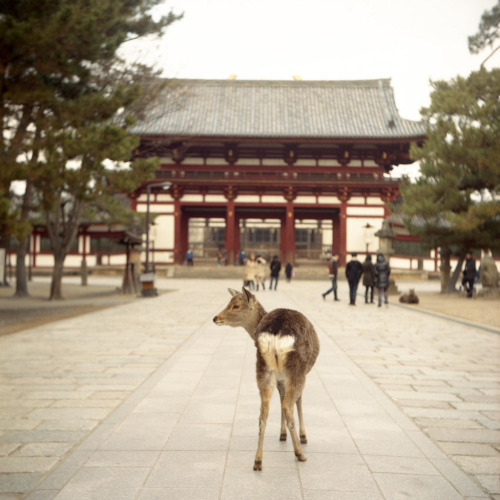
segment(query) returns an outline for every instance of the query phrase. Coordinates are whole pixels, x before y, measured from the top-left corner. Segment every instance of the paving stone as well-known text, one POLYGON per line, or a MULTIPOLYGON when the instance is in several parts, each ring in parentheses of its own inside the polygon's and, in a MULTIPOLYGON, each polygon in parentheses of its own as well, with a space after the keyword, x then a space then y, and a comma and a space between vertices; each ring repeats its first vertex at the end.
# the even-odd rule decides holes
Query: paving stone
MULTIPOLYGON (((264 470, 258 473, 251 470, 257 445, 259 399, 255 378, 255 346, 243 330, 215 326, 210 320, 227 302, 226 282, 166 282, 174 291, 150 301, 137 300, 125 306, 102 311, 0 339, 0 411, 5 411, 7 421, 37 421, 37 428, 0 431, 0 447, 7 454, 2 458, 55 458, 65 447, 76 446, 63 462, 51 470, 27 499, 44 500, 51 498, 134 498, 145 499, 280 498, 376 500, 405 494, 415 498, 487 498, 487 494, 444 454, 462 457, 472 476, 492 492, 499 492, 486 461, 500 444, 495 429, 500 417, 495 399, 500 388, 500 368, 496 365, 500 344, 493 344, 494 334, 399 308, 384 309, 383 315, 370 316, 371 328, 367 331, 363 308, 349 308, 346 303, 327 304, 316 300, 315 283, 304 282, 274 294, 260 295, 267 308, 291 307, 303 310, 319 329, 323 351, 309 376, 304 394, 304 411, 309 443, 303 447, 308 462, 297 463, 290 438, 285 443, 278 440, 280 420, 279 398, 275 390, 264 442, 264 470), (191 306, 193 293, 206 297, 193 315, 191 306), (430 439, 412 421, 428 430, 430 439), (6 369, 12 378, 1 377, 6 369), (6 405, 4 396, 13 397, 6 405)), ((12 483, 6 495, 21 495, 33 486, 19 487, 12 483)))
POLYGON ((500 475, 500 455, 495 456, 482 457, 476 456, 454 456, 454 461, 460 465, 465 471, 475 475, 500 475))
POLYGON ((72 444, 66 443, 31 443, 24 446, 15 452, 15 456, 32 457, 48 457, 52 456, 57 457, 61 457, 73 447, 72 444))
POLYGON ((166 500, 164 499, 173 500, 219 500, 220 496, 220 489, 216 488, 143 488, 137 500, 166 500))
POLYGON ((2 471, 0 474, 0 494, 21 494, 33 488, 42 476, 40 473, 9 473, 2 471))
POLYGON ((104 451, 96 451, 85 463, 85 467, 152 467, 155 463, 160 455, 160 451, 145 451, 141 450, 137 451, 104 451))
POLYGON ((161 454, 152 471, 146 484, 146 487, 153 488, 163 487, 168 488, 180 488, 185 487, 188 483, 191 487, 198 488, 221 488, 226 460, 226 453, 217 451, 166 451, 161 454))
POLYGON ((376 492, 378 489, 371 473, 359 455, 342 455, 322 453, 312 453, 306 462, 298 464, 301 482, 304 489, 313 490, 317 489, 322 490, 345 491, 371 491, 376 492))
POLYGON ((411 474, 439 475, 439 471, 425 458, 415 458, 394 456, 365 455, 364 458, 372 472, 411 474))
POLYGON ((58 461, 60 457, 44 457, 36 456, 38 457, 29 456, 25 457, 15 456, 10 456, 8 457, 0 457, 0 470, 3 473, 20 473, 43 472, 50 470, 58 461))
POLYGON ((423 417, 421 418, 416 418, 415 421, 419 426, 424 428, 431 427, 443 427, 464 428, 479 429, 484 427, 475 420, 443 418, 440 419, 436 418, 427 418, 423 417))
POLYGON ((139 491, 147 476, 149 469, 145 468, 134 468, 130 467, 118 468, 109 467, 107 468, 82 468, 76 474, 62 489, 57 496, 58 500, 74 500, 77 498, 80 500, 92 499, 119 498, 135 498, 139 491))
POLYGON ((32 431, 19 431, 11 432, 0 437, 0 442, 12 443, 13 442, 27 443, 42 442, 77 442, 86 436, 86 432, 48 430, 34 430, 32 431))
POLYGON ((252 500, 256 498, 264 498, 272 500, 298 500, 302 498, 299 478, 296 468, 270 468, 266 469, 264 465, 263 470, 257 473, 249 467, 244 468, 228 467, 225 472, 221 496, 221 500, 231 500, 235 498, 248 500, 252 500))
POLYGON ((72 419, 95 420, 103 420, 109 413, 109 409, 91 408, 50 408, 35 410, 27 417, 41 420, 68 420, 72 419))
POLYGON ((455 429, 439 427, 437 428, 427 428, 426 431, 429 436, 438 441, 485 443, 500 443, 500 431, 483 429, 455 429))
POLYGON ((498 495, 499 496, 494 498, 500 498, 500 477, 498 474, 492 475, 486 475, 480 474, 475 476, 479 482, 485 489, 485 490, 494 495, 498 495))
POLYGON ((362 492, 358 491, 354 492, 337 491, 327 490, 303 490, 304 500, 383 500, 384 497, 378 492, 362 492))
POLYGON ((451 500, 463 500, 463 496, 458 493, 446 480, 440 477, 433 476, 379 473, 375 473, 374 476, 382 492, 386 498, 420 498, 428 500, 440 500, 444 499, 451 500))
POLYGON ((488 444, 468 443, 439 442, 439 445, 447 455, 453 456, 458 455, 481 456, 494 456, 498 455, 498 453, 493 446, 488 444))

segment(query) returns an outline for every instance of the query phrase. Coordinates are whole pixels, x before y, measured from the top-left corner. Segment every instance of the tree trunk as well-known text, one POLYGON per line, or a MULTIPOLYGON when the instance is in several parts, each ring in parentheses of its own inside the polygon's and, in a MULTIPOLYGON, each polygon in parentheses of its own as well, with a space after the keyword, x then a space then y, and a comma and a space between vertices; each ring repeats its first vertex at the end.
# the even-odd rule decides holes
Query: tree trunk
POLYGON ((464 256, 465 257, 463 253, 461 253, 458 260, 457 264, 448 283, 446 287, 446 293, 450 294, 451 293, 455 293, 456 291, 456 284, 460 275, 460 274, 464 260, 464 256))
POLYGON ((22 242, 20 242, 16 252, 16 288, 14 296, 17 297, 27 297, 29 296, 27 284, 26 269, 26 258, 27 250, 29 242, 29 236, 22 242))
MULTIPOLYGON (((16 286, 15 297, 25 297, 29 296, 27 284, 26 267, 26 256, 30 239, 30 233, 24 231, 17 234, 17 239, 20 240, 18 248, 16 252, 16 286)), ((26 185, 20 217, 20 224, 24 225, 28 220, 30 211, 32 207, 32 200, 33 184, 30 180, 26 180, 26 185)))
POLYGON ((439 250, 440 256, 440 264, 439 271, 440 269, 441 287, 441 292, 442 294, 446 293, 446 289, 449 281, 450 281, 450 274, 451 268, 450 261, 451 251, 448 247, 444 247, 439 250))
POLYGON ((50 295, 49 300, 63 300, 62 291, 62 279, 63 275, 64 263, 66 255, 64 254, 60 255, 54 253, 54 266, 52 272, 52 277, 50 291, 50 295))

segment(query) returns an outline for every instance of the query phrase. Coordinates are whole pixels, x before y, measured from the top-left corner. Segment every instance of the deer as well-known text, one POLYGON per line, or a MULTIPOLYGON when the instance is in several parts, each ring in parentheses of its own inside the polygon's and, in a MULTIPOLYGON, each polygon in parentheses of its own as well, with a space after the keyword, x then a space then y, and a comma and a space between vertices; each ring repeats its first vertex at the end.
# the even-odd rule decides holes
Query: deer
POLYGON ((275 384, 280 395, 281 407, 281 420, 280 441, 286 441, 288 427, 297 460, 302 462, 307 461, 300 444, 307 444, 302 408, 302 395, 307 375, 312 368, 318 356, 320 348, 317 334, 312 324, 303 314, 295 310, 280 308, 267 313, 256 297, 243 287, 241 292, 228 288, 231 298, 225 309, 213 318, 215 325, 226 325, 234 327, 243 327, 254 341, 256 348, 256 376, 261 402, 259 420, 259 431, 258 444, 253 467, 254 471, 262 471, 263 447, 264 437, 270 402, 275 384), (298 412, 300 442, 295 424, 294 409, 295 404, 298 412))

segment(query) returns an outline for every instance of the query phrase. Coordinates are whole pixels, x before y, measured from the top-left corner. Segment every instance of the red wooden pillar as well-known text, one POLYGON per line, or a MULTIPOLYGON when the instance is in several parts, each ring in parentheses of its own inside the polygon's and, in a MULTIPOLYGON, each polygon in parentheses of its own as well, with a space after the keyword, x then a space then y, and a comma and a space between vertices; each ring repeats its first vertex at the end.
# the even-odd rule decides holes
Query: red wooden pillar
POLYGON ((230 265, 234 265, 236 252, 235 231, 235 215, 234 200, 228 200, 226 211, 226 217, 225 240, 225 248, 227 253, 228 263, 230 265))
POLYGON ((346 247, 347 225, 346 203, 342 202, 340 207, 339 226, 339 251, 340 257, 339 259, 341 267, 346 265, 346 255, 347 251, 346 247))
POLYGON ((347 240, 347 202, 351 195, 349 188, 344 187, 339 189, 337 196, 341 202, 339 217, 339 252, 340 256, 339 260, 340 266, 346 266, 347 240))
POLYGON ((182 210, 180 200, 175 200, 174 203, 174 264, 182 264, 181 244, 182 236, 181 238, 182 228, 182 210))
POLYGON ((226 214, 225 245, 229 265, 234 265, 237 251, 239 250, 236 244, 236 224, 235 205, 234 200, 237 195, 237 189, 233 186, 229 185, 224 189, 224 193, 227 200, 226 214))
POLYGON ((336 253, 340 254, 340 214, 337 214, 333 217, 332 222, 332 248, 331 246, 332 255, 336 254, 336 253))
POLYGON ((180 248, 181 263, 185 262, 185 256, 187 251, 189 247, 189 241, 188 237, 189 233, 189 217, 182 213, 181 218, 181 250, 180 248))
POLYGON ((184 259, 185 249, 183 252, 183 220, 184 218, 182 212, 181 200, 183 192, 181 187, 177 185, 173 185, 170 189, 170 193, 174 200, 174 264, 182 264, 184 259))
POLYGON ((296 196, 296 190, 292 187, 287 187, 284 194, 287 201, 286 203, 286 207, 284 223, 284 245, 282 245, 282 260, 295 264, 296 251, 295 230, 295 222, 293 202, 296 196))
POLYGON ((240 261, 239 260, 239 253, 241 249, 241 242, 240 221, 240 217, 235 217, 235 231, 234 235, 235 249, 235 263, 240 261))

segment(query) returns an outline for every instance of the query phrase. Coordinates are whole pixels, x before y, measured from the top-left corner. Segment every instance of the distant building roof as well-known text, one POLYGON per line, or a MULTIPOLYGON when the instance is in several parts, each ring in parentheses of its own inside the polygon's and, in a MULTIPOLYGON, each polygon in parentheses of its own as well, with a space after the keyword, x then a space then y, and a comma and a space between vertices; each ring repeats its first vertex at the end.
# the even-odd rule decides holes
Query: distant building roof
POLYGON ((173 80, 151 105, 146 114, 146 118, 134 126, 131 132, 137 135, 212 138, 217 137, 254 138, 369 139, 410 139, 421 138, 426 134, 423 122, 407 120, 400 117, 395 103, 394 92, 388 79, 353 81, 309 81, 297 80, 289 81, 235 80, 173 80))

